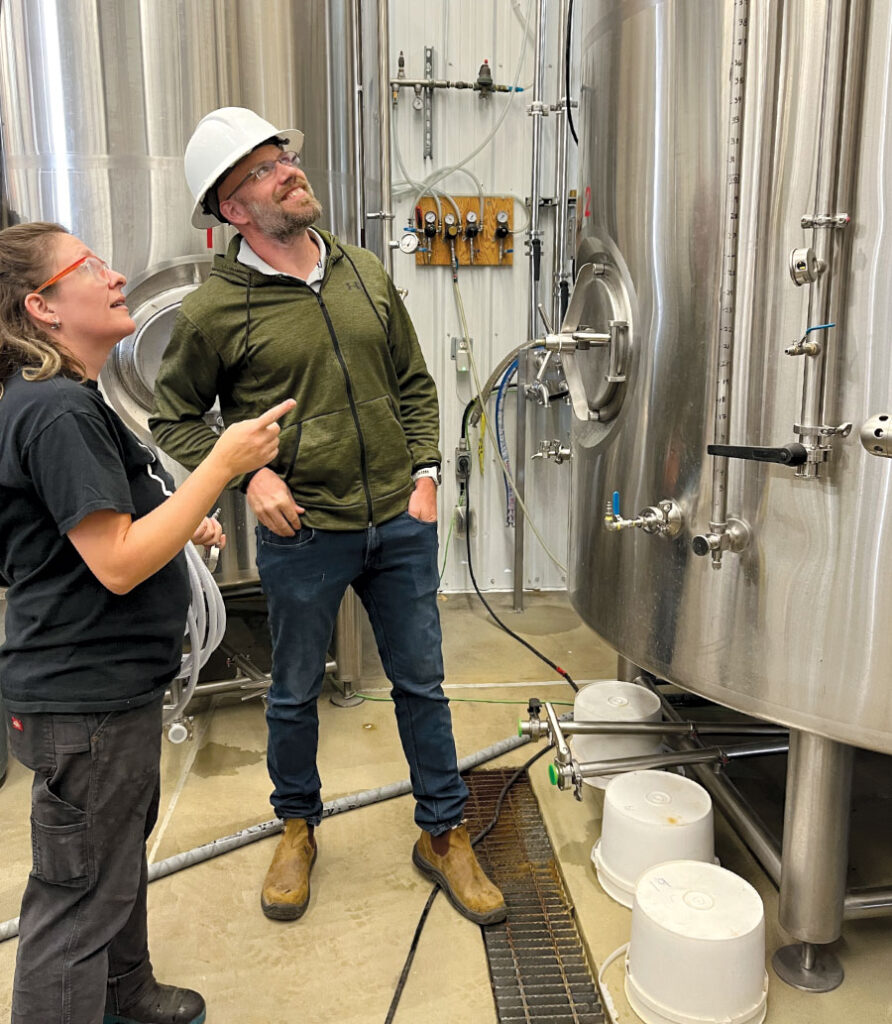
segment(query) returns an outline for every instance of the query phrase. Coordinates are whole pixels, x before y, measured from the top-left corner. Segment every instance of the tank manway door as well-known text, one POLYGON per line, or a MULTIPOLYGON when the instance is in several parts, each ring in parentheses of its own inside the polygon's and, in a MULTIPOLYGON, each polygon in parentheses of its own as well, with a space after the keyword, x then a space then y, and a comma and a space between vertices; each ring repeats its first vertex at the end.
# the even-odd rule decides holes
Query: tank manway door
POLYGON ((578 274, 573 293, 560 333, 546 335, 545 348, 560 355, 574 414, 581 421, 608 422, 616 416, 624 400, 632 337, 628 296, 618 269, 605 256, 603 261, 586 263, 578 274))
POLYGON ((146 420, 152 407, 154 382, 183 298, 206 279, 212 264, 210 258, 189 256, 171 260, 155 266, 132 282, 126 291, 128 304, 136 326, 135 332, 115 347, 103 371, 101 382, 109 402, 136 433, 150 437, 146 420))

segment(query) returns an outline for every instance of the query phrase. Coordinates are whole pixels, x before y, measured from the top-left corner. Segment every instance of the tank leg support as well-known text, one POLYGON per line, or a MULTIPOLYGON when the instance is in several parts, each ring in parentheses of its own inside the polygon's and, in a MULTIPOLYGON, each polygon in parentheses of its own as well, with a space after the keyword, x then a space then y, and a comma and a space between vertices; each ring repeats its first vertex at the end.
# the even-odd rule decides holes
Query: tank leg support
POLYGON ((340 707, 353 707, 363 703, 363 698, 355 694, 353 683, 359 681, 361 675, 362 657, 362 632, 360 614, 361 602, 351 587, 344 596, 335 624, 333 643, 336 667, 335 680, 339 688, 330 698, 331 703, 340 707))
POLYGON ((806 732, 791 731, 787 779, 779 913, 779 924, 799 942, 775 951, 772 961, 776 974, 787 983, 801 990, 816 992, 830 991, 840 985, 844 976, 842 967, 830 951, 819 948, 839 938, 843 917, 848 857, 853 748, 806 732))

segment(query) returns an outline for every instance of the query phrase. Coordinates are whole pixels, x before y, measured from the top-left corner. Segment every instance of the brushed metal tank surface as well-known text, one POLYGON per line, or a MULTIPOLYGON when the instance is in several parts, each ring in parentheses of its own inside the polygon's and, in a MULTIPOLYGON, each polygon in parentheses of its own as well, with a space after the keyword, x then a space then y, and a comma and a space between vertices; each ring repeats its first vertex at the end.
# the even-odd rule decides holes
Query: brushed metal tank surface
MULTIPOLYGON (((863 97, 853 138, 857 153, 855 188, 848 211, 814 209, 821 132, 821 99, 830 0, 750 0, 742 157, 734 169, 727 167, 734 0, 593 0, 582 7, 578 264, 607 260, 626 283, 632 352, 622 407, 609 423, 574 421, 570 591, 575 608, 596 631, 633 663, 728 706, 855 745, 892 753, 892 630, 886 617, 892 604, 892 546, 885 531, 892 509, 891 462, 865 452, 858 439, 859 426, 876 413, 891 412, 892 240, 888 215, 892 193, 892 76, 888 74, 892 13, 888 4, 854 4, 869 15, 864 59, 847 73, 864 75, 863 97), (728 460, 727 515, 748 522, 753 539, 742 553, 725 552, 719 570, 692 552, 691 538, 711 531, 713 461, 705 449, 713 441, 720 298, 728 225, 722 204, 730 171, 740 174, 735 334, 728 439, 734 445, 779 446, 797 440, 793 425, 801 422, 804 360, 783 353, 810 325, 809 288, 793 285, 788 267, 791 249, 815 244, 800 222, 803 214, 848 212, 850 259, 831 271, 846 273, 836 328, 822 334, 827 353, 824 423, 853 422, 852 434, 833 439, 833 454, 817 479, 801 479, 787 466, 728 460), (618 489, 624 517, 664 499, 675 499, 685 516, 681 534, 670 541, 635 529, 607 532, 602 510, 618 489)), ((604 296, 592 296, 590 328, 600 330, 604 296)))
MULTIPOLYGON (((280 128, 299 127, 306 134, 301 163, 325 209, 321 223, 349 241, 359 240, 352 0, 67 0, 63 3, 5 0, 0 7, 0 166, 3 224, 37 220, 59 221, 128 278, 127 293, 137 320, 137 335, 124 341, 104 369, 100 382, 109 402, 146 441, 149 437, 146 422, 157 367, 182 297, 206 276, 210 256, 207 232, 190 226, 192 199, 184 179, 183 152, 196 123, 210 110, 227 105, 249 106, 280 128), (179 266, 182 279, 170 276, 179 266)), ((215 577, 221 586, 255 581, 253 517, 240 493, 227 491, 221 499, 228 542, 215 577)), ((212 248, 223 252, 232 229, 215 229, 212 248)))

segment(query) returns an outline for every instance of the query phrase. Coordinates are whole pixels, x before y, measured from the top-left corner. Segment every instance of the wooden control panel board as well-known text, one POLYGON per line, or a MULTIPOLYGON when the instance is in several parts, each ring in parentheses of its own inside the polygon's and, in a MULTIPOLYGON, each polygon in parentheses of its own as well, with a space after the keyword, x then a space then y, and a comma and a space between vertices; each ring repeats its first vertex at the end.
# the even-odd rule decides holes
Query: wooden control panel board
MULTIPOLYGON (((504 211, 508 217, 507 224, 509 231, 513 230, 513 197, 489 196, 484 197, 483 221, 481 229, 473 240, 473 263, 471 259, 471 245, 464 232, 467 211, 472 211, 479 216, 480 206, 480 196, 451 196, 461 213, 461 228, 455 240, 455 254, 459 265, 463 267, 486 266, 511 266, 513 262, 514 236, 509 233, 502 241, 500 259, 500 240, 495 236, 498 213, 504 211)), ((452 259, 449 241, 444 237, 443 224, 440 231, 433 239, 425 236, 422 230, 418 231, 419 247, 416 253, 416 265, 420 267, 432 266, 449 266, 452 259)), ((437 213, 437 205, 432 197, 424 197, 417 205, 420 215, 420 224, 428 210, 437 213)), ((456 213, 449 199, 440 197, 440 207, 444 219, 447 213, 456 213)), ((419 218, 416 212, 416 226, 420 225, 419 218)))

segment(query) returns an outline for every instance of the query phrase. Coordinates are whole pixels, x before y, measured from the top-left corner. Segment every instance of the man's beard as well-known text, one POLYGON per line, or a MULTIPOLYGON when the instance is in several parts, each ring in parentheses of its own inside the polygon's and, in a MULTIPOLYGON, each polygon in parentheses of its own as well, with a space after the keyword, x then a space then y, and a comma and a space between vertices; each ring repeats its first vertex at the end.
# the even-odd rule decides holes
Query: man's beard
POLYGON ((322 205, 307 187, 305 200, 298 211, 290 211, 285 209, 275 201, 261 200, 244 203, 252 215, 256 226, 263 234, 280 243, 289 242, 318 220, 322 213, 322 205))

